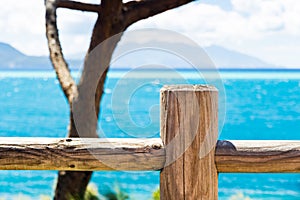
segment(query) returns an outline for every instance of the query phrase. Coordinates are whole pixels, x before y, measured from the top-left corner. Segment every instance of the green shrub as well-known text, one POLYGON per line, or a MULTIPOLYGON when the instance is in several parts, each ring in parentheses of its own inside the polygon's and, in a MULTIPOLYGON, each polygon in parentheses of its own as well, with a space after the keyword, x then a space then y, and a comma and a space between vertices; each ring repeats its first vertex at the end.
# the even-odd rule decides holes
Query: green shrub
POLYGON ((160 189, 159 188, 153 192, 152 197, 153 200, 160 200, 160 189))
POLYGON ((130 199, 128 194, 117 185, 119 184, 115 184, 114 188, 109 190, 109 191, 105 193, 101 199, 102 200, 103 197, 103 200, 128 200, 130 199))

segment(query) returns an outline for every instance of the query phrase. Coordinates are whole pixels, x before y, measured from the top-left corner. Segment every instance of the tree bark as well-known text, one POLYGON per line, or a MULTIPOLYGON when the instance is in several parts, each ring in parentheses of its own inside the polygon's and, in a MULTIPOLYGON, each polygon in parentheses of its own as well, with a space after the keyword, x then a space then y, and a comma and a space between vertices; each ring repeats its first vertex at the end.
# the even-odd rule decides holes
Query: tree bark
POLYGON ((61 87, 70 105, 71 105, 74 97, 78 95, 77 87, 75 82, 71 75, 68 65, 64 58, 62 51, 61 45, 59 39, 56 18, 57 20, 56 11, 56 0, 48 0, 45 2, 46 10, 46 36, 48 41, 48 45, 50 54, 50 58, 52 62, 54 68, 61 87))
POLYGON ((125 20, 128 26, 138 21, 155 15, 166 11, 175 8, 193 1, 194 0, 137 0, 133 1, 130 1, 124 4, 124 8, 128 11, 127 12, 125 20))
POLYGON ((100 12, 101 8, 101 6, 99 5, 85 3, 72 1, 64 0, 59 0, 57 3, 57 7, 60 8, 66 8, 70 9, 83 11, 96 12, 100 12))
MULTIPOLYGON (((83 137, 98 137, 96 130, 97 130, 97 121, 100 111, 100 101, 103 93, 103 89, 110 60, 113 52, 121 36, 121 33, 108 45, 102 47, 100 58, 100 63, 97 63, 98 66, 85 62, 81 78, 78 87, 78 97, 74 99, 74 102, 79 102, 78 106, 81 112, 81 116, 85 118, 85 120, 80 120, 80 124, 76 130, 76 126, 73 115, 74 110, 72 106, 71 113, 70 128, 69 136, 74 137, 78 136, 83 137), (90 89, 95 83, 95 78, 91 78, 97 70, 104 71, 99 79, 94 92, 90 89), (80 109, 86 107, 90 102, 86 100, 94 97, 95 111, 96 113, 91 112, 87 109, 80 109), (96 114, 97 119, 92 117, 96 114), (77 130, 78 128, 82 128, 82 130, 77 130)), ((125 28, 122 24, 122 0, 101 0, 101 11, 98 16, 98 18, 94 27, 90 44, 86 60, 90 52, 102 42, 111 37, 125 30, 125 28)), ((83 199, 85 190, 93 173, 89 171, 85 172, 65 172, 61 171, 59 175, 54 199, 66 200, 71 196, 79 199, 83 199)))

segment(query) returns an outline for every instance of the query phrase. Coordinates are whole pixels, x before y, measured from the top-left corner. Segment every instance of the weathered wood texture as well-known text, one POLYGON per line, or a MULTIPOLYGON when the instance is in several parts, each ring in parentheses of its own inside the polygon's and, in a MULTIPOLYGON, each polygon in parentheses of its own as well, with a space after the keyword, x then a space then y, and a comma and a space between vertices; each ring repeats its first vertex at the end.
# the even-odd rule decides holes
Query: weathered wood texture
POLYGON ((64 139, 42 138, 15 138, 5 137, 0 139, 0 170, 75 170, 79 171, 114 170, 159 170, 164 165, 165 159, 165 151, 162 144, 161 139, 106 139, 70 138, 64 139))
MULTIPOLYGON (((88 139, 72 138, 68 139, 42 138, 23 138, 5 137, 0 139, 0 170, 81 170, 95 171, 100 170, 158 170, 163 168, 166 160, 165 149, 160 139, 88 139)), ((245 140, 237 141, 218 141, 215 156, 215 160, 218 172, 225 173, 243 172, 247 173, 256 172, 262 173, 267 172, 287 173, 300 172, 300 141, 278 141, 266 140, 262 141, 258 140, 249 141, 245 140)))
POLYGON ((247 173, 256 172, 262 173, 271 172, 275 172, 279 173, 286 172, 300 172, 300 141, 286 141, 258 140, 245 140, 237 141, 231 140, 233 141, 219 141, 216 150, 216 161, 218 172, 249 172, 247 173))
POLYGON ((209 200, 218 198, 218 180, 217 171, 214 160, 214 147, 216 143, 218 133, 217 112, 218 108, 217 104, 218 100, 217 91, 214 87, 204 86, 179 85, 175 86, 166 86, 161 89, 161 136, 165 145, 166 153, 166 163, 161 172, 160 179, 161 200, 172 200, 176 199, 181 200, 200 200, 205 199, 209 200))

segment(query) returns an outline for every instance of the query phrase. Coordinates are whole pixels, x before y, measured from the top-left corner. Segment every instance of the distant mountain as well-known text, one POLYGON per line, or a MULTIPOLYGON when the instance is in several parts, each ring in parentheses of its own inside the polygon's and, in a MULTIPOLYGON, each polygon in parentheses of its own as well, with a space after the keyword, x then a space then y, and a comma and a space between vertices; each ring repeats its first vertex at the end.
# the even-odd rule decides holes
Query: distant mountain
MULTIPOLYGON (((24 70, 28 69, 33 70, 44 69, 42 70, 52 69, 52 66, 48 56, 28 56, 19 51, 10 45, 5 43, 0 43, 0 69, 13 69, 24 70)), ((75 60, 68 60, 68 61, 71 67, 75 69, 80 67, 81 61, 79 60, 73 59, 75 60)))
MULTIPOLYGON (((212 63, 207 59, 207 55, 213 63, 217 68, 228 69, 236 68, 240 69, 275 68, 279 67, 267 63, 257 58, 235 51, 226 49, 222 47, 218 46, 212 46, 204 48, 205 52, 201 51, 198 46, 191 45, 187 44, 183 44, 175 41, 172 43, 158 41, 157 46, 162 48, 151 48, 139 49, 140 45, 133 42, 129 44, 124 44, 125 48, 130 49, 137 49, 134 53, 130 52, 124 56, 118 57, 117 55, 117 60, 113 62, 113 67, 118 68, 123 68, 126 62, 126 67, 130 66, 134 67, 138 66, 153 67, 170 66, 176 68, 180 68, 191 69, 194 67, 192 65, 203 68, 212 68, 212 63), (177 56, 178 52, 183 52, 182 55, 178 55, 177 56)), ((155 44, 152 45, 150 40, 150 42, 145 42, 145 47, 151 47, 157 45, 155 44)))
MULTIPOLYGON (((276 68, 276 66, 267 63, 257 58, 240 53, 235 51, 229 50, 219 46, 211 46, 204 49, 218 68, 276 68)), ((22 70, 31 69, 52 69, 49 57, 45 56, 28 56, 19 51, 8 44, 0 42, 0 69, 17 69, 22 70)), ((155 59, 157 63, 168 64, 174 67, 181 67, 184 63, 177 58, 175 59, 166 55, 160 55, 159 56, 160 52, 143 52, 145 54, 128 56, 125 60, 121 60, 115 63, 114 67, 119 68, 129 68, 132 66, 139 66, 144 63, 150 62, 149 63, 155 59), (121 63, 126 63, 126 67, 125 65, 121 63)), ((81 67, 83 54, 77 57, 79 58, 74 60, 74 56, 70 59, 68 61, 72 69, 78 69, 81 67)))
POLYGON ((267 63, 257 58, 244 54, 235 51, 229 50, 219 46, 212 46, 205 48, 205 49, 207 53, 218 68, 270 68, 276 68, 276 66, 267 63))

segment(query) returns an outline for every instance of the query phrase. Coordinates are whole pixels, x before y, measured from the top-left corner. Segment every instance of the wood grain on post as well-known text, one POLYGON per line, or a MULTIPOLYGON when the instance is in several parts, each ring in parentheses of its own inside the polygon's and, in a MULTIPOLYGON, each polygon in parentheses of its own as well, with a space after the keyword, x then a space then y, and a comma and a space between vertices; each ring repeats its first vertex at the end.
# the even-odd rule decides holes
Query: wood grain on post
POLYGON ((161 89, 161 137, 165 146, 166 154, 166 163, 160 174, 160 179, 161 199, 164 200, 204 200, 218 199, 218 177, 214 159, 215 149, 218 133, 217 113, 218 109, 218 92, 214 87, 197 85, 177 85, 175 86, 166 86, 161 89))

